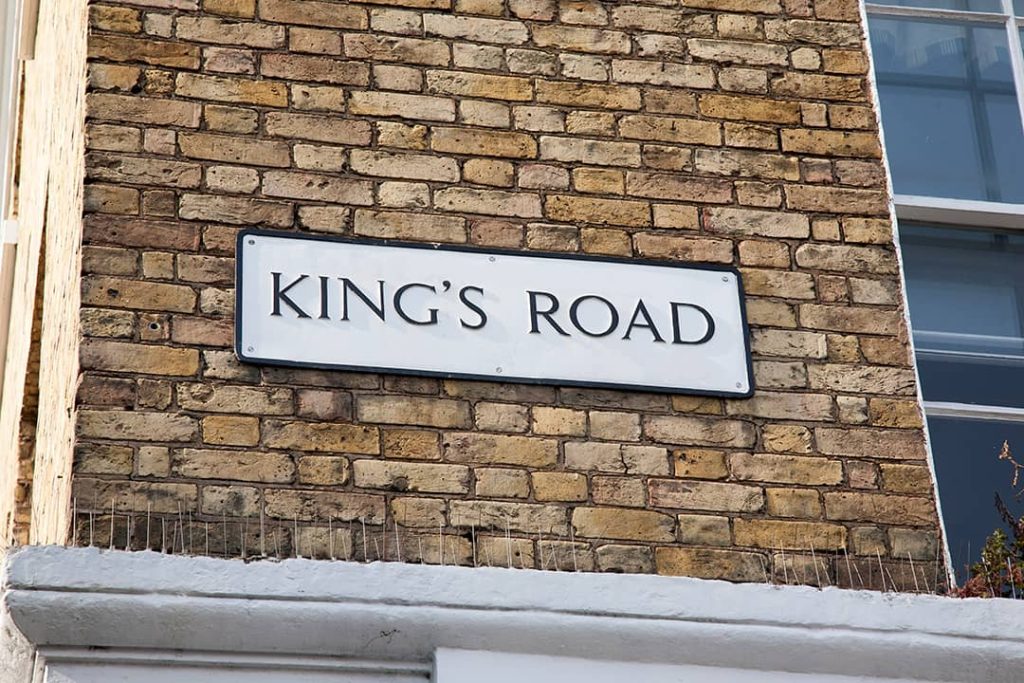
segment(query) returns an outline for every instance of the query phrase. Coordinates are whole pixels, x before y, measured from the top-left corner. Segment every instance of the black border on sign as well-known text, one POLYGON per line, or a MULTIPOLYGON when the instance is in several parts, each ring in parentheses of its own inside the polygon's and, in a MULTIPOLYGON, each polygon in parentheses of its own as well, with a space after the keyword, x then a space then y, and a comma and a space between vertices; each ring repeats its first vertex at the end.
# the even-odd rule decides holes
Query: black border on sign
POLYGON ((510 383, 640 391, 667 394, 694 395, 733 398, 751 398, 755 391, 749 331, 745 305, 745 293, 741 274, 735 267, 718 264, 681 262, 554 252, 536 252, 506 249, 480 248, 475 246, 412 242, 371 238, 358 238, 300 233, 252 228, 248 228, 239 232, 236 239, 234 350, 239 360, 244 363, 285 367, 327 369, 385 374, 510 383), (749 390, 742 392, 714 391, 632 384, 527 378, 380 367, 278 360, 249 356, 243 352, 241 344, 243 306, 241 281, 243 265, 243 242, 247 237, 262 237, 408 248, 436 251, 465 252, 517 257, 544 258, 560 260, 575 260, 622 264, 637 264, 693 270, 700 270, 732 273, 736 279, 749 390))

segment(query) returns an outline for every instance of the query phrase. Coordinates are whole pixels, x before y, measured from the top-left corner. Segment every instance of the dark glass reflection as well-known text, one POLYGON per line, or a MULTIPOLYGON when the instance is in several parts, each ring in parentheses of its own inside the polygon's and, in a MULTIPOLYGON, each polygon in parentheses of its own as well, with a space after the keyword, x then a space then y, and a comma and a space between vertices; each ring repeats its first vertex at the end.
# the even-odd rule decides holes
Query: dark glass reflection
POLYGON ((1024 423, 980 421, 934 417, 928 419, 944 526, 948 538, 954 568, 960 581, 966 577, 965 567, 979 559, 980 551, 989 535, 997 528, 1005 528, 994 504, 995 493, 999 494, 1013 513, 1019 516, 1024 508, 1012 489, 1012 466, 997 457, 1005 439, 1018 455, 1024 455, 1024 423))
MULTIPOLYGON (((985 230, 968 230, 901 221, 899 229, 908 289, 909 307, 916 346, 923 364, 922 370, 961 385, 968 394, 983 390, 986 382, 994 396, 1002 390, 998 379, 1009 380, 1024 361, 1024 235, 985 230), (997 370, 986 370, 985 364, 997 370)), ((981 402, 1008 405, 1007 401, 1023 402, 1021 390, 1005 400, 993 398, 981 402)), ((931 387, 924 381, 925 397, 936 401, 929 391, 957 391, 956 387, 931 387)))
POLYGON ((874 16, 869 23, 888 154, 896 193, 1017 203, 1024 202, 1024 132, 1016 100, 1005 28, 997 25, 959 25, 951 22, 874 16))

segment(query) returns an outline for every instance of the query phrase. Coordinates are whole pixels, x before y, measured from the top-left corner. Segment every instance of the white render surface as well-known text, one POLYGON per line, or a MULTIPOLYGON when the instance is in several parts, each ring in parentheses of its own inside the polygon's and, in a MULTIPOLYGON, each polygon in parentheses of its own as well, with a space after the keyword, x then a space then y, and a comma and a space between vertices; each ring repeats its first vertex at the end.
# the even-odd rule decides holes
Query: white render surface
MULTIPOLYGON (((681 578, 427 566, 392 563, 363 564, 304 560, 254 562, 52 547, 29 547, 12 552, 6 559, 3 610, 47 663, 45 681, 160 683, 193 680, 291 683, 295 681, 426 681, 435 665, 437 683, 461 683, 476 666, 474 681, 553 680, 604 683, 614 671, 653 683, 735 681, 847 683, 851 681, 1021 681, 1024 668, 1024 603, 1006 600, 951 599, 932 596, 744 584, 681 578)), ((0 655, 12 652, 4 642, 0 655)))

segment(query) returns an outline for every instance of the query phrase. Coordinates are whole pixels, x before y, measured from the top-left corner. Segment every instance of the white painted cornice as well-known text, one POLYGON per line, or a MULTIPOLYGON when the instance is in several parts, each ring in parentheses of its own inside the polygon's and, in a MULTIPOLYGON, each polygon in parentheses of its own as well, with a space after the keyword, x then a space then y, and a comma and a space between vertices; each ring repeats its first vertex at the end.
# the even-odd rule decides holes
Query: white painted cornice
POLYGON ((48 547, 18 549, 7 557, 3 605, 16 627, 49 658, 68 657, 97 646, 146 652, 180 651, 175 657, 202 657, 215 652, 247 657, 315 656, 391 662, 424 671, 440 647, 606 660, 938 681, 1021 681, 1024 673, 1024 603, 1007 600, 962 600, 932 596, 743 584, 680 578, 427 566, 392 563, 363 564, 304 560, 256 562, 48 547))

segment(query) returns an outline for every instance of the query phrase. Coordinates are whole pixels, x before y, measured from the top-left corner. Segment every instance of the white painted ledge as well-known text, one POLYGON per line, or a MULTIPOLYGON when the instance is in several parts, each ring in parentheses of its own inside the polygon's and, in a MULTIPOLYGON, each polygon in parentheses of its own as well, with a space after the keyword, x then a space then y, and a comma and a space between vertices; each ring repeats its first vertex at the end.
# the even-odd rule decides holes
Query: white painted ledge
POLYGON ((239 561, 52 547, 29 547, 12 552, 6 559, 3 606, 12 622, 50 662, 104 658, 112 662, 126 659, 237 662, 271 658, 281 663, 295 657, 327 667, 370 666, 423 680, 439 650, 454 649, 651 664, 813 674, 843 676, 924 681, 1021 681, 1024 670, 1024 602, 1001 600, 962 600, 930 596, 743 584, 680 578, 427 566, 391 563, 362 564, 303 560, 246 563, 239 561))

